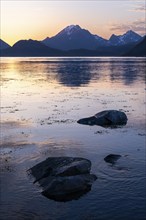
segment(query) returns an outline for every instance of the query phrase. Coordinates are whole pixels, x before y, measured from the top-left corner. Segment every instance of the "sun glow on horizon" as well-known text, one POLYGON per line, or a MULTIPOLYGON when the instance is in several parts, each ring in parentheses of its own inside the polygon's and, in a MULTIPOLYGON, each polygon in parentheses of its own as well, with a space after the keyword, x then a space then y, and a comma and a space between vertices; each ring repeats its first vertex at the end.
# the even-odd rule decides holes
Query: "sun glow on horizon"
POLYGON ((113 34, 121 34, 132 28, 135 31, 141 35, 145 33, 145 27, 144 22, 145 18, 144 11, 144 0, 139 1, 143 4, 143 8, 136 9, 137 3, 132 1, 97 1, 43 1, 37 0, 31 1, 13 1, 1 0, 1 34, 0 38, 11 45, 12 45, 19 40, 23 39, 27 39, 42 40, 47 37, 51 37, 55 35, 64 28, 69 25, 73 24, 77 24, 81 26, 81 28, 88 29, 91 33, 96 34, 107 39, 113 34), (134 5, 135 7, 135 13, 134 10, 134 5))

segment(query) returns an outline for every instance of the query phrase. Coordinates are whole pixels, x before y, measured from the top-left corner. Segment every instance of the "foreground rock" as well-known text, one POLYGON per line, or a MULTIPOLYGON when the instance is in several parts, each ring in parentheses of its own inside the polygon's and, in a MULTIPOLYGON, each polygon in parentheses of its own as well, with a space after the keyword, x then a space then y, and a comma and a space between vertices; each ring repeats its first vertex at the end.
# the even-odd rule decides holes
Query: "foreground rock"
POLYGON ((104 158, 105 161, 112 164, 115 164, 117 160, 122 156, 120 155, 114 154, 110 154, 104 158))
POLYGON ((107 110, 100 112, 95 115, 91 117, 81 119, 76 122, 80 124, 91 125, 99 125, 104 127, 113 126, 122 125, 126 125, 128 119, 127 118, 126 114, 123 112, 115 110, 107 110))
POLYGON ((44 186, 44 190, 42 194, 51 199, 53 199, 57 201, 69 201, 73 199, 77 199, 79 198, 86 193, 91 190, 92 183, 96 180, 96 176, 92 174, 83 174, 81 175, 70 176, 62 177, 57 176, 59 177, 54 178, 50 181, 49 182, 45 188, 44 186))
POLYGON ((90 191, 92 184, 96 179, 98 177, 94 176, 96 175, 90 174, 91 166, 91 162, 88 160, 83 158, 63 157, 51 157, 33 167, 29 170, 31 173, 35 178, 35 179, 34 183, 38 182, 43 189, 43 190, 42 194, 51 199, 53 199, 57 201, 68 201, 73 199, 77 199, 82 195, 89 191, 90 191))

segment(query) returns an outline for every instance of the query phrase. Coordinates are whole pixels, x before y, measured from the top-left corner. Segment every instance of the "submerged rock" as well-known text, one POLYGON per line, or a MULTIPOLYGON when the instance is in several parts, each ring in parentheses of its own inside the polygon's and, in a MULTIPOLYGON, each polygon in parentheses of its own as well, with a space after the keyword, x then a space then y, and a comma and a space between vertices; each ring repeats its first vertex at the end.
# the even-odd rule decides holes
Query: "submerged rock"
POLYGON ((110 154, 104 158, 105 161, 112 164, 115 164, 117 160, 122 156, 120 155, 114 154, 110 154))
POLYGON ((127 118, 126 114, 123 112, 115 110, 107 110, 100 112, 91 117, 81 119, 76 122, 80 124, 91 125, 99 125, 104 127, 113 126, 122 125, 126 125, 128 119, 127 118))
POLYGON ((67 201, 78 198, 82 195, 90 190, 93 182, 96 180, 96 176, 92 174, 90 174, 91 166, 91 162, 88 160, 83 158, 63 157, 50 157, 30 169, 31 174, 35 177, 35 182, 33 183, 38 182, 43 189, 43 190, 42 194, 51 199, 53 199, 57 201, 67 201))
POLYGON ((86 193, 91 190, 92 183, 97 179, 95 175, 91 174, 80 174, 82 175, 66 176, 62 177, 58 176, 57 177, 52 179, 44 190, 42 194, 51 199, 53 199, 59 201, 68 201, 73 199, 77 199, 82 195, 86 193))

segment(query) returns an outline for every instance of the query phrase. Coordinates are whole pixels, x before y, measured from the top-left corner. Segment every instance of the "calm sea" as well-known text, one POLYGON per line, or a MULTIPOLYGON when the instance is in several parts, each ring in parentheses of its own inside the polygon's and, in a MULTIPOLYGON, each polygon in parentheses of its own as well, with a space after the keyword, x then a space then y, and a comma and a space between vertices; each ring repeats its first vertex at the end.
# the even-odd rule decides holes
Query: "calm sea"
POLYGON ((38 220, 103 220, 109 219, 116 220, 130 219, 135 220, 140 220, 145 219, 146 213, 146 172, 145 168, 146 154, 145 150, 146 126, 145 122, 146 116, 145 106, 146 102, 145 95, 146 90, 145 83, 145 78, 146 62, 145 58, 101 58, 1 58, 0 62, 1 66, 1 172, 0 176, 1 182, 1 192, 0 196, 1 204, 1 220, 29 220, 33 219, 38 220), (33 183, 33 178, 29 176, 27 170, 38 163, 51 156, 66 156, 83 157, 92 161, 92 173, 96 174, 98 178, 93 185, 91 191, 78 199, 67 202, 57 202, 48 199, 41 194, 41 188, 33 183), (77 124, 78 119, 91 116, 101 111, 111 109, 124 111, 129 119, 126 126, 114 129, 97 126, 89 126, 77 124), (112 166, 104 161, 104 157, 111 153, 123 156, 112 166))

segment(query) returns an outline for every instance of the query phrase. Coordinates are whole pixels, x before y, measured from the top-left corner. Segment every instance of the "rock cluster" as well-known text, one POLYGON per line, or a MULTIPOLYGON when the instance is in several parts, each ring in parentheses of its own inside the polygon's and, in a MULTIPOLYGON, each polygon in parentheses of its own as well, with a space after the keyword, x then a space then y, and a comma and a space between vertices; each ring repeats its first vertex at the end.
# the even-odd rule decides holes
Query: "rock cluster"
POLYGON ((97 178, 94 174, 90 174, 91 166, 91 162, 88 160, 83 158, 63 157, 51 157, 33 167, 29 170, 31 173, 35 178, 35 179, 34 183, 38 182, 43 189, 42 194, 51 199, 58 201, 68 201, 73 199, 77 199, 82 195, 87 192, 90 191, 92 184, 97 178))
MULTIPOLYGON (((33 167, 29 170, 35 179, 34 183, 38 182, 43 189, 42 194, 47 197, 54 200, 59 201, 69 201, 73 199, 77 199, 84 194, 91 190, 92 183, 98 178, 94 174, 90 174, 91 166, 91 162, 87 159, 83 158, 65 157, 50 157, 33 167)), ((99 125, 105 127, 110 126, 125 125, 128 119, 125 113, 120 111, 114 110, 107 110, 98 113, 91 117, 81 119, 77 122, 81 124, 92 125, 99 125)), ((114 165, 121 156, 122 155, 110 154, 104 158, 105 162, 110 163, 114 165)))

